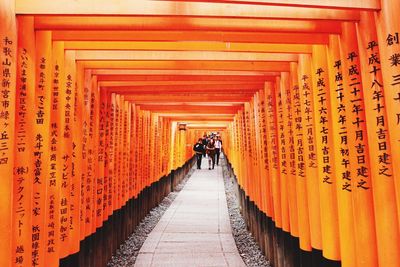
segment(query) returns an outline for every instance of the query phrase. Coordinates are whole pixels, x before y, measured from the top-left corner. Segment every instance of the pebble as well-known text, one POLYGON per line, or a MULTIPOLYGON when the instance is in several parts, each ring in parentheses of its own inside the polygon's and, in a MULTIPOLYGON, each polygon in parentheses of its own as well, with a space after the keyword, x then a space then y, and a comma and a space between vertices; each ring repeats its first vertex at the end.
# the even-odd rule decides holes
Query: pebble
POLYGON ((224 179, 225 191, 227 199, 228 209, 232 231, 239 253, 243 260, 246 266, 253 267, 261 267, 259 266, 269 267, 271 266, 269 262, 261 252, 260 248, 251 234, 247 229, 246 224, 240 212, 240 207, 239 202, 237 198, 237 187, 228 173, 226 161, 222 159, 223 175, 224 179))

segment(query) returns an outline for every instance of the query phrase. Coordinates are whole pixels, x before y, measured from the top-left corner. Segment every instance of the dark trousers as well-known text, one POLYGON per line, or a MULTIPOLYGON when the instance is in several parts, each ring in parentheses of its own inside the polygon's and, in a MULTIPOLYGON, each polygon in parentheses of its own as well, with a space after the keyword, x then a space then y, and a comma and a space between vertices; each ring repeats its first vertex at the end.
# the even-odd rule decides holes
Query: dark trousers
POLYGON ((197 169, 201 169, 202 154, 200 153, 196 153, 197 163, 197 169))
POLYGON ((218 165, 219 164, 220 152, 220 148, 217 148, 215 149, 216 153, 216 164, 218 165))
POLYGON ((212 165, 212 169, 214 169, 215 163, 215 153, 209 153, 208 155, 209 167, 210 169, 212 165))

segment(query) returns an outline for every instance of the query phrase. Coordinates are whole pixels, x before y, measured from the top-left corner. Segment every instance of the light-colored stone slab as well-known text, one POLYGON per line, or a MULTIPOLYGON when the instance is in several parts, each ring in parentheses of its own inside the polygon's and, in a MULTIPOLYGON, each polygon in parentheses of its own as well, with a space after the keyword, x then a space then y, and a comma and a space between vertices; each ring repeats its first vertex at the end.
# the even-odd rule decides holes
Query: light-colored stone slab
POLYGON ((221 246, 220 242, 160 242, 156 250, 156 253, 185 253, 189 252, 193 253, 208 252, 208 253, 216 251, 221 251, 221 246))
POLYGON ((144 267, 151 266, 152 262, 153 254, 145 253, 140 252, 137 259, 136 258, 135 266, 138 267, 144 267))
POLYGON ((223 253, 225 254, 225 258, 228 264, 228 266, 233 267, 243 267, 245 266, 242 259, 238 253, 223 253))

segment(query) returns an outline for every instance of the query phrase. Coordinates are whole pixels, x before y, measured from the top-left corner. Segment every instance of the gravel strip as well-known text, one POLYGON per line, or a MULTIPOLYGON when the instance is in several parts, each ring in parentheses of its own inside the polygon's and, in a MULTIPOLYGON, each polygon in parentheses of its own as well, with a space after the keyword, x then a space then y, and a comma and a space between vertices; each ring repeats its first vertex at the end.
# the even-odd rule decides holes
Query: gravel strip
POLYGON ((230 217, 230 221, 232 229, 232 233, 234 237, 236 245, 238 249, 239 253, 246 265, 250 267, 263 266, 271 266, 268 261, 262 253, 258 245, 251 234, 247 229, 245 222, 240 212, 240 207, 239 202, 237 198, 237 189, 235 184, 230 176, 227 167, 226 159, 222 159, 222 163, 225 191, 227 199, 228 209, 230 217))
POLYGON ((141 248, 147 238, 148 235, 153 229, 157 224, 165 212, 183 188, 189 178, 195 170, 195 168, 192 168, 179 185, 176 186, 176 189, 163 199, 163 200, 157 207, 153 208, 150 212, 140 223, 133 234, 120 246, 115 255, 113 255, 111 259, 107 265, 109 267, 117 267, 134 266, 134 264, 141 248))

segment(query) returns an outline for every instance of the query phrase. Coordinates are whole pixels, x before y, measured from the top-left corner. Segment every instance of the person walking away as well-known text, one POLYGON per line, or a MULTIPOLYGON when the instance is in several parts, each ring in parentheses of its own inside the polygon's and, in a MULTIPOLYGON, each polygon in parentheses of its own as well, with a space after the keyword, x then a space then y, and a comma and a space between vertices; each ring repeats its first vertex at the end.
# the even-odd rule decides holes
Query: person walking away
POLYGON ((205 151, 204 146, 202 142, 202 138, 199 138, 197 143, 194 145, 193 150, 194 150, 196 154, 197 164, 197 169, 201 169, 201 163, 203 154, 205 151))
POLYGON ((213 170, 214 169, 215 163, 215 143, 214 139, 211 139, 208 143, 206 147, 206 152, 208 156, 209 168, 210 171, 211 169, 211 165, 213 170))
POLYGON ((216 150, 215 148, 216 154, 216 164, 219 165, 220 154, 222 151, 222 141, 220 137, 220 136, 217 135, 216 137, 215 146, 216 150))
POLYGON ((217 167, 219 164, 220 153, 222 148, 222 142, 219 136, 217 136, 217 140, 215 142, 215 146, 216 162, 217 167))
MULTIPOLYGON (((206 148, 208 141, 207 135, 204 135, 202 140, 203 148, 206 148)), ((203 155, 205 158, 206 154, 206 149, 204 149, 203 155)))

